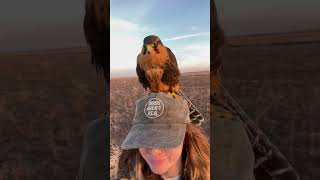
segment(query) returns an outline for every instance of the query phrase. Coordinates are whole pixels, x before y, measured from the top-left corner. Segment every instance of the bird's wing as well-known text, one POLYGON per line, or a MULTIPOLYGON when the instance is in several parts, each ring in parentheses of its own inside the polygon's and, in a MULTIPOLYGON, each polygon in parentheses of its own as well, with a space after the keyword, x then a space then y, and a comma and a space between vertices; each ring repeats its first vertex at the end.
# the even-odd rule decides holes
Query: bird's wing
POLYGON ((189 115, 191 122, 192 123, 196 124, 201 125, 201 124, 204 120, 204 117, 203 116, 193 103, 187 98, 181 90, 180 90, 179 94, 186 100, 189 108, 189 115))
POLYGON ((164 63, 163 67, 164 71, 161 81, 166 84, 171 85, 179 83, 180 72, 178 66, 177 61, 174 54, 172 52, 168 47, 167 50, 169 55, 169 59, 164 63))
POLYGON ((171 60, 173 64, 178 68, 178 66, 177 61, 175 56, 171 50, 170 48, 166 48, 170 58, 170 62, 171 60))
POLYGON ((150 84, 146 77, 145 72, 141 67, 140 64, 141 61, 139 59, 139 54, 137 57, 137 61, 136 72, 139 79, 139 81, 142 85, 144 88, 145 89, 147 90, 148 87, 150 87, 150 84))

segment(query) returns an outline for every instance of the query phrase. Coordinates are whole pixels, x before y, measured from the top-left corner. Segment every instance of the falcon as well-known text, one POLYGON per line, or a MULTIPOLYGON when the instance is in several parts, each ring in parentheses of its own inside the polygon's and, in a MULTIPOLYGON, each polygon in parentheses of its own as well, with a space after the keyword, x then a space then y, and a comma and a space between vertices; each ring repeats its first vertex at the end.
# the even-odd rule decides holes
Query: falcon
POLYGON ((159 37, 155 35, 151 35, 144 38, 142 48, 140 53, 138 54, 137 59, 136 72, 138 76, 139 81, 146 90, 150 90, 152 92, 166 92, 170 95, 174 97, 179 96, 183 97, 187 101, 189 108, 190 112, 189 114, 191 122, 196 124, 200 124, 204 119, 202 115, 199 111, 184 94, 180 89, 179 81, 180 73, 177 62, 175 56, 169 48, 164 45, 159 37))
POLYGON ((154 35, 151 35, 144 38, 143 42, 143 46, 140 53, 138 54, 137 59, 136 73, 138 74, 139 81, 146 90, 148 89, 153 92, 167 92, 174 96, 180 91, 179 85, 179 81, 180 73, 175 56, 169 48, 163 45, 163 44, 159 37, 154 35))

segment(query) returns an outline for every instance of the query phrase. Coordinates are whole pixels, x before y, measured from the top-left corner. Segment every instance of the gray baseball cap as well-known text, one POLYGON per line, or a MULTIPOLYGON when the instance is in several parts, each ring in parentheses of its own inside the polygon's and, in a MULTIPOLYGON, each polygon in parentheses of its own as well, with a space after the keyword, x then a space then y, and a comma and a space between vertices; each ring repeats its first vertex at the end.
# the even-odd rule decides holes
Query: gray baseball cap
POLYGON ((186 124, 190 122, 189 113, 189 109, 186 100, 179 96, 173 97, 163 92, 157 93, 152 93, 136 101, 136 107, 133 125, 130 130, 127 136, 120 147, 125 150, 130 149, 135 149, 144 147, 147 148, 155 148, 168 149, 176 147, 183 142, 186 130, 186 124))

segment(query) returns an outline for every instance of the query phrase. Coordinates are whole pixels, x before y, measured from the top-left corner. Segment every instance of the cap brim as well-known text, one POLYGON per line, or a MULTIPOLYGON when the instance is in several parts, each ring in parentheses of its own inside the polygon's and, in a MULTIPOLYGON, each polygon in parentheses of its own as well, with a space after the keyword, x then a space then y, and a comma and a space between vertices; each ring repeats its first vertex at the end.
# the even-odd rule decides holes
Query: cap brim
POLYGON ((130 131, 126 138, 122 143, 121 148, 125 150, 131 149, 144 148, 153 148, 168 149, 175 148, 183 142, 186 130, 186 124, 175 124, 134 124, 130 130, 130 131))

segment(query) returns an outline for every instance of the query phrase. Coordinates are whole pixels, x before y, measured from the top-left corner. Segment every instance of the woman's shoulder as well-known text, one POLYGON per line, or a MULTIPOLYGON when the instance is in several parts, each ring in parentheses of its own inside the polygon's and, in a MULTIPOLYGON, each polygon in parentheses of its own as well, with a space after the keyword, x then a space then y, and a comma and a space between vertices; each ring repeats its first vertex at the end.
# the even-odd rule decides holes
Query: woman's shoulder
POLYGON ((107 126, 105 126, 107 122, 107 113, 104 113, 100 115, 99 116, 97 119, 93 120, 89 123, 87 127, 87 131, 91 132, 95 132, 96 130, 107 126))

